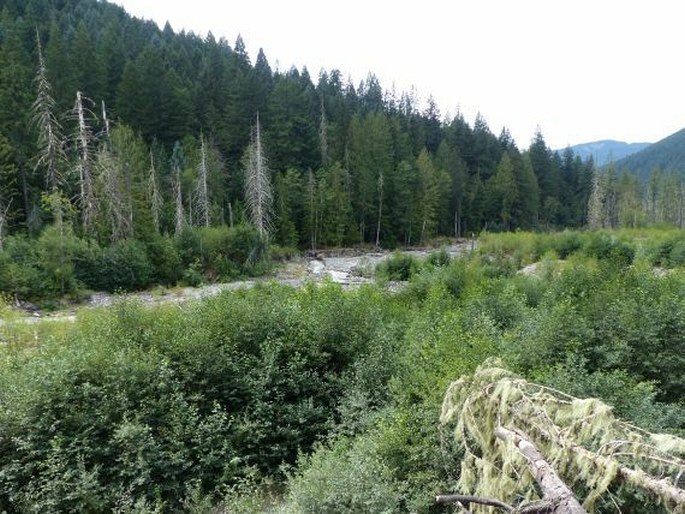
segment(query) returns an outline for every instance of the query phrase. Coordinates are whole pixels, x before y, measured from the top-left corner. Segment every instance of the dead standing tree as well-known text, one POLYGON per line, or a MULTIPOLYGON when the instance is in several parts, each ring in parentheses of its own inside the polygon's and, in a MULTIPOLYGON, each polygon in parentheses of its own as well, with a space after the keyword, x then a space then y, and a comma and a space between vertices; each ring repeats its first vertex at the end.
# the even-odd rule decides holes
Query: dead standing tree
POLYGON ((485 505, 496 506, 504 511, 522 513, 577 514, 592 510, 600 498, 614 501, 611 491, 620 485, 639 492, 672 512, 685 513, 685 490, 679 488, 679 482, 685 473, 685 441, 674 436, 647 432, 615 418, 610 407, 596 399, 578 399, 544 386, 530 383, 491 363, 491 367, 480 368, 472 377, 465 377, 451 384, 443 401, 441 424, 445 443, 455 444, 462 456, 456 488, 461 494, 439 496, 435 500, 441 503, 460 503, 464 508, 483 509, 485 505), (584 491, 582 506, 570 488, 584 491), (524 498, 520 505, 514 507, 513 498, 524 498))
POLYGON ((198 174, 195 192, 195 219, 198 226, 210 227, 210 207, 208 187, 208 165, 206 147, 204 135, 201 132, 200 139, 200 161, 198 167, 198 174))
POLYGON ((37 95, 32 107, 32 124, 38 132, 38 155, 35 168, 45 170, 45 179, 48 190, 51 194, 58 191, 62 183, 62 177, 59 169, 60 163, 65 162, 66 158, 63 147, 64 141, 62 134, 62 128, 54 113, 55 101, 51 93, 51 86, 47 77, 47 67, 44 59, 38 31, 36 28, 36 40, 38 59, 38 66, 35 80, 37 95))
POLYGON ((261 236, 265 237, 269 234, 271 227, 272 192, 270 174, 262 142, 259 115, 257 113, 256 122, 252 131, 251 142, 245 157, 245 199, 250 220, 261 236))
POLYGON ((77 91, 73 114, 77 121, 77 130, 75 136, 78 154, 77 165, 79 181, 79 194, 78 203, 81 209, 82 222, 83 228, 85 233, 91 233, 97 213, 97 204, 94 185, 93 174, 93 138, 91 128, 87 122, 87 113, 91 113, 84 107, 84 99, 80 91, 77 91))

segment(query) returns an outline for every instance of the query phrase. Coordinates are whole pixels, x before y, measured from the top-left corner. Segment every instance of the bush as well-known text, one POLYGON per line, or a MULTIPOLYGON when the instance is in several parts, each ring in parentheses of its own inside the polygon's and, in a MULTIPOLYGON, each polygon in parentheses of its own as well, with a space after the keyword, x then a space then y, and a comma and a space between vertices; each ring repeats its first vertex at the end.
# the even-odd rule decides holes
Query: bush
POLYGON ((635 254, 635 249, 631 246, 617 238, 616 236, 601 232, 599 232, 592 235, 584 248, 584 252, 589 256, 602 260, 608 260, 617 265, 622 266, 627 266, 632 264, 635 254))
POLYGON ((33 242, 21 237, 7 237, 4 243, 4 248, 0 255, 0 290, 22 299, 30 299, 42 296, 43 292, 41 285, 42 281, 41 274, 36 264, 35 248, 33 242))
POLYGON ((328 448, 320 446, 310 457, 301 456, 298 462, 298 472, 290 477, 286 511, 295 514, 318 514, 322 512, 333 512, 341 514, 354 514, 362 512, 389 513, 399 512, 400 487, 393 477, 393 472, 379 457, 376 444, 370 437, 359 437, 353 440, 339 438, 328 448))
POLYGON ((440 249, 432 252, 427 256, 426 261, 427 264, 433 267, 444 267, 450 264, 451 260, 451 256, 444 247, 440 249))
POLYGON ((554 250, 560 259, 565 259, 572 254, 580 250, 583 245, 583 239, 578 232, 570 231, 565 231, 548 236, 552 239, 551 249, 554 250))
POLYGON ((181 278, 182 272, 182 266, 180 257, 174 244, 172 239, 157 235, 147 242, 146 247, 146 252, 151 265, 153 269, 151 281, 157 284, 171 285, 176 283, 181 278))
POLYGON ((107 248, 100 250, 92 246, 81 254, 79 262, 79 275, 86 285, 92 289, 112 292, 120 290, 129 291, 143 289, 151 284, 154 274, 154 270, 148 258, 145 245, 138 241, 127 240, 118 242, 107 248))
POLYGON ((176 246, 183 266, 188 270, 191 265, 199 268, 208 280, 231 280, 243 275, 250 275, 261 274, 266 271, 267 243, 253 227, 242 224, 234 227, 221 226, 217 227, 186 228, 176 239, 176 246))
POLYGON ((404 253, 396 252, 376 266, 376 277, 382 280, 393 281, 407 281, 421 270, 421 264, 417 258, 404 253))
POLYGON ((669 237, 660 243, 657 247, 652 258, 652 261, 654 265, 665 267, 676 267, 685 265, 685 237, 679 234, 679 235, 669 237))

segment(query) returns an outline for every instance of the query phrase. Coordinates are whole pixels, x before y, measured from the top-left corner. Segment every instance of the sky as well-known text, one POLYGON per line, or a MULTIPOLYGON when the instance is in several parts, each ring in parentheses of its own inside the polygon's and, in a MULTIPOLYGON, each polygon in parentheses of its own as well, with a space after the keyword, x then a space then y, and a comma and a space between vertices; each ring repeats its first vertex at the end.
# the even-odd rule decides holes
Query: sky
POLYGON ((423 102, 432 94, 444 117, 461 112, 471 124, 479 111, 496 135, 506 126, 520 147, 527 148, 538 127, 551 148, 607 139, 635 142, 654 142, 685 127, 685 30, 683 26, 685 6, 676 0, 429 0, 408 2, 379 0, 346 0, 342 2, 319 0, 111 0, 137 17, 155 21, 162 28, 167 21, 176 32, 187 30, 204 37, 209 30, 217 39, 224 37, 232 45, 241 33, 253 63, 261 46, 273 70, 306 67, 315 82, 320 70, 338 69, 356 85, 372 71, 386 90, 409 91, 413 86, 423 102))

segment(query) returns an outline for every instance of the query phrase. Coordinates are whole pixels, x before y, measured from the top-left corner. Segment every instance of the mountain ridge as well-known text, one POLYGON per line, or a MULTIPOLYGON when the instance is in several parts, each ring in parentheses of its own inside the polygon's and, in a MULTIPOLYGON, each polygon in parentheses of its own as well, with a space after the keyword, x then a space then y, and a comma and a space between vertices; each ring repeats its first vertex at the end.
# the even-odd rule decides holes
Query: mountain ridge
MULTIPOLYGON (((607 139, 578 144, 567 147, 571 149, 574 154, 585 160, 592 157, 596 165, 603 166, 610 162, 622 159, 643 150, 651 145, 651 143, 643 142, 629 143, 611 139, 607 139)), ((561 155, 567 149, 559 149, 555 151, 561 155)))

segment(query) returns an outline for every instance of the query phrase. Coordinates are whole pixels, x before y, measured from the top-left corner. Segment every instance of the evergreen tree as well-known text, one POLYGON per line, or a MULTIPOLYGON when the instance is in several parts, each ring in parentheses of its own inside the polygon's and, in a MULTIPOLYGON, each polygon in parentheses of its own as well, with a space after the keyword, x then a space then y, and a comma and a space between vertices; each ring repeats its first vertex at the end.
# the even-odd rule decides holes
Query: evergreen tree
POLYGON ((417 225, 420 231, 419 241, 424 244, 428 238, 434 236, 437 228, 441 190, 441 182, 440 172, 436 167, 427 149, 423 148, 416 160, 416 167, 418 171, 418 190, 416 191, 415 208, 417 225))
POLYGON ((537 222, 540 205, 540 194, 536 176, 534 172, 528 155, 521 155, 515 148, 508 152, 512 162, 515 175, 515 179, 517 194, 514 200, 513 211, 513 221, 516 226, 526 229, 534 228, 537 222))
POLYGON ((449 231, 456 237, 462 236, 462 226, 463 210, 466 191, 466 186, 468 179, 468 171, 465 163, 458 154, 456 150, 450 146, 445 138, 439 145, 435 160, 437 165, 442 169, 447 171, 451 181, 451 185, 450 210, 451 214, 450 219, 452 223, 449 231))
POLYGON ((488 182, 488 189, 490 200, 494 205, 496 215, 499 219, 504 230, 510 230, 513 216, 515 203, 518 196, 518 192, 514 172, 514 167, 508 153, 504 153, 493 175, 488 182))
POLYGON ((148 182, 148 200, 150 207, 154 230, 156 233, 160 233, 162 208, 163 204, 163 200, 157 184, 157 174, 155 165, 153 152, 150 152, 150 164, 148 182))
POLYGON ((363 118, 353 117, 350 129, 350 169, 353 185, 353 207, 357 217, 360 237, 362 241, 373 241, 380 240, 383 212, 383 186, 391 174, 393 167, 392 141, 387 118, 383 113, 372 113, 363 118))

